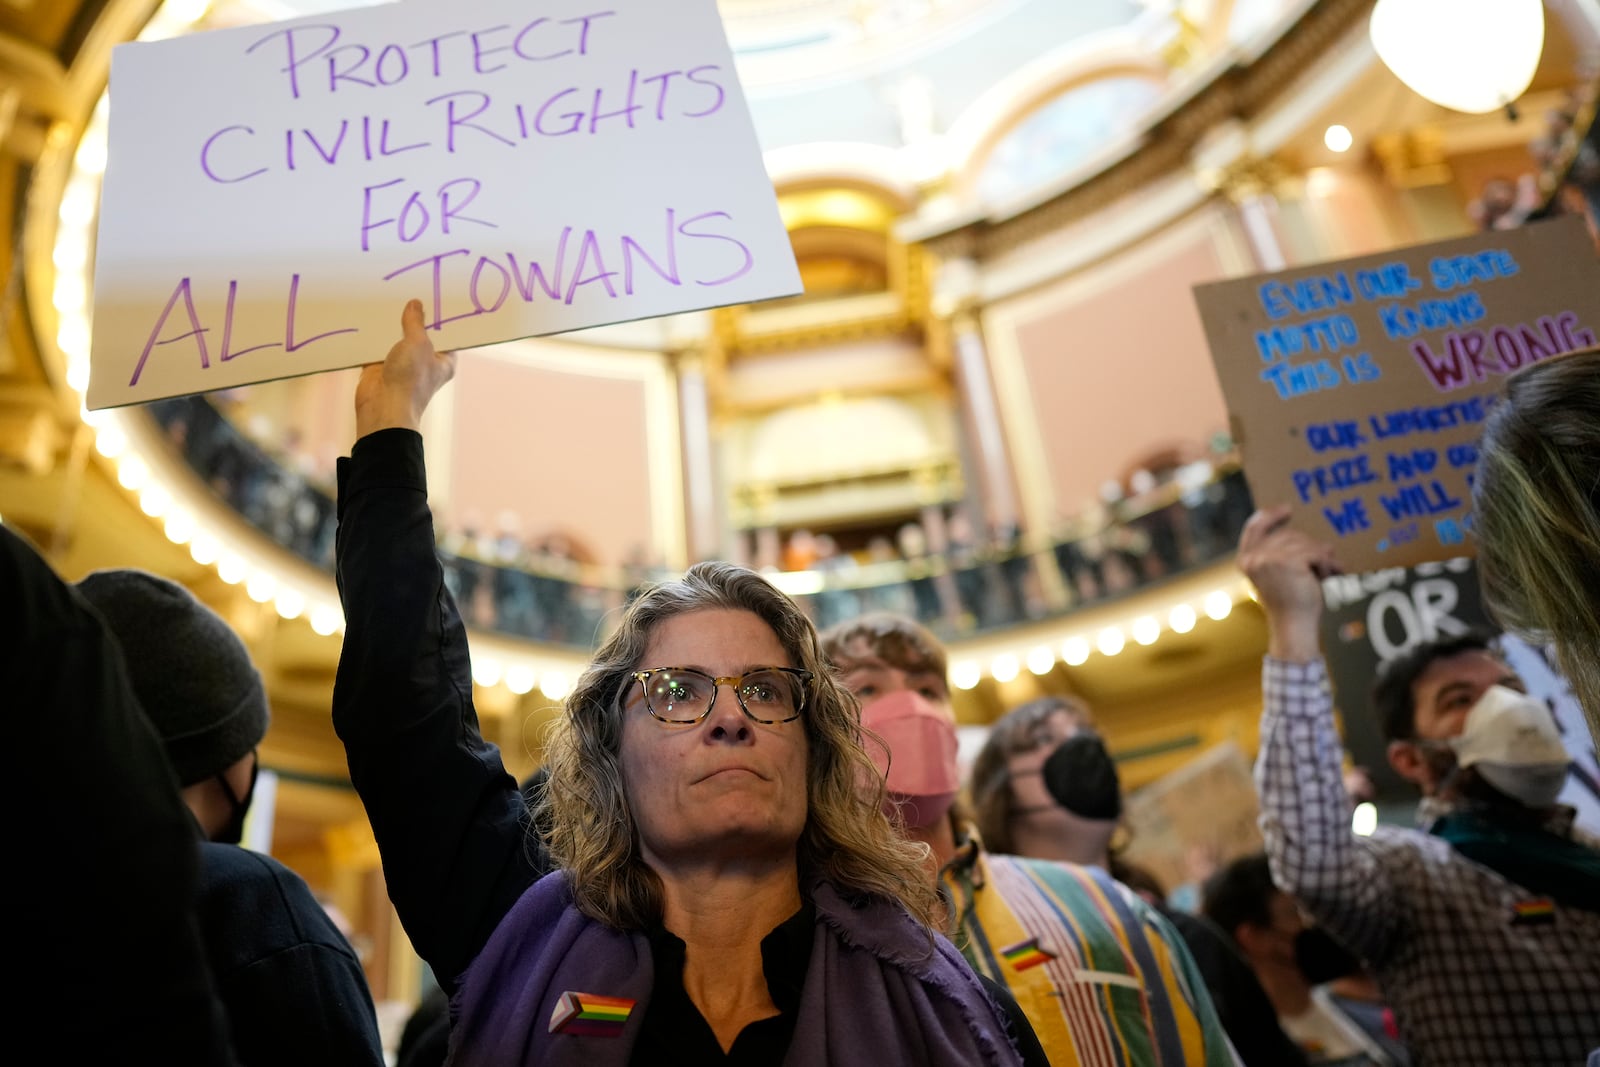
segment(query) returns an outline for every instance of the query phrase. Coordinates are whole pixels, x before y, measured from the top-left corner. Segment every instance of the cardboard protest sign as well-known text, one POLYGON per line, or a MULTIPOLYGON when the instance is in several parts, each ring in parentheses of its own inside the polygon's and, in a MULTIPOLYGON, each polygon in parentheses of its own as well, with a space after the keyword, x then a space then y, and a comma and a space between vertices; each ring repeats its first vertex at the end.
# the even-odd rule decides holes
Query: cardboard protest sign
POLYGON ((404 300, 421 298, 438 347, 459 348, 794 293, 802 288, 714 0, 545 0, 455 0, 445 3, 402 3, 117 47, 112 63, 109 159, 100 211, 88 407, 101 408, 376 361, 397 338, 404 300))
POLYGON ((1169 891, 1190 881, 1191 852, 1198 849, 1220 864, 1263 849, 1263 843, 1257 824, 1259 811, 1249 759, 1235 743, 1225 741, 1154 782, 1126 796, 1124 821, 1131 833, 1124 854, 1127 860, 1151 871, 1169 891))
POLYGON ((1335 544, 1345 568, 1360 572, 1470 554, 1470 483, 1482 424, 1508 373, 1548 357, 1594 345, 1600 332, 1600 267, 1581 221, 1570 218, 1366 257, 1196 287, 1195 294, 1254 498, 1264 506, 1287 502, 1295 508, 1291 525, 1335 544))
MULTIPOLYGON (((1482 604, 1475 561, 1464 557, 1441 562, 1331 578, 1324 582, 1323 642, 1337 705, 1341 713, 1344 745, 1355 762, 1367 767, 1381 796, 1398 800, 1414 799, 1416 790, 1388 768, 1386 743, 1371 702, 1371 687, 1381 665, 1421 643, 1473 631, 1497 633, 1482 604)), ((1529 693, 1549 705, 1573 760, 1573 770, 1559 800, 1576 808, 1579 822, 1592 832, 1600 832, 1600 762, 1574 693, 1549 654, 1511 635, 1501 635, 1497 642, 1510 667, 1520 676, 1529 693)))

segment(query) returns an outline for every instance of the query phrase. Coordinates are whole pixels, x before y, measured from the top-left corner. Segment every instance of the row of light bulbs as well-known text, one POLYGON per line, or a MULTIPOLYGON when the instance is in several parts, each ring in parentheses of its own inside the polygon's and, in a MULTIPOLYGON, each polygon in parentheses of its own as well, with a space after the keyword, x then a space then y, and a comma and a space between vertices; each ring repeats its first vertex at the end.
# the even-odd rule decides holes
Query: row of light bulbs
MULTIPOLYGON (((283 580, 277 573, 225 548, 223 538, 203 526, 192 514, 178 506, 172 493, 159 483, 145 461, 133 451, 124 430, 108 414, 84 411, 84 420, 96 430, 95 449, 117 464, 117 480, 126 489, 137 494, 142 512, 163 522, 164 534, 175 544, 186 545, 196 564, 214 566, 223 583, 242 586, 252 602, 272 603, 281 617, 289 621, 307 615, 313 631, 326 637, 343 631, 344 619, 340 607, 283 580)), ((1024 654, 1002 653, 989 662, 987 674, 1002 685, 1017 678, 1024 667, 1036 676, 1049 673, 1059 660, 1072 667, 1087 663, 1094 650, 1107 657, 1123 652, 1130 636, 1139 646, 1152 646, 1162 634, 1162 623, 1156 614, 1139 615, 1126 627, 1108 625, 1093 635, 1070 636, 1057 648, 1042 643, 1024 654)), ((485 657, 473 658, 472 673, 475 684, 487 690, 501 684, 518 697, 538 688, 549 700, 561 700, 571 689, 571 679, 564 671, 537 671, 529 662, 485 657)), ((1235 592, 1218 588, 1207 594, 1198 606, 1184 601, 1169 609, 1165 623, 1173 633, 1187 634, 1196 627, 1201 615, 1218 622, 1230 616, 1236 600, 1235 592)), ((976 660, 960 660, 951 665, 951 684, 960 691, 973 689, 984 679, 984 666, 976 660)))
MULTIPOLYGON (((1087 663, 1094 650, 1107 657, 1117 655, 1126 647, 1129 637, 1140 646, 1154 645, 1162 633, 1162 623, 1156 614, 1136 617, 1126 628, 1116 625, 1106 626, 1093 635, 1076 635, 1068 638, 1057 648, 1047 644, 1036 645, 1023 655, 1007 652, 996 655, 988 664, 987 675, 1003 685, 1017 678, 1024 667, 1035 675, 1046 675, 1060 661, 1072 667, 1087 663)), ((1187 601, 1172 607, 1167 614, 1167 628, 1178 634, 1190 633, 1196 626, 1201 613, 1211 620, 1220 621, 1230 616, 1238 595, 1249 596, 1248 589, 1242 585, 1235 590, 1216 589, 1206 595, 1197 607, 1187 601)), ((981 682, 986 672, 982 662, 970 659, 953 662, 950 671, 950 682, 956 689, 971 690, 981 682)))
MULTIPOLYGON (((345 622, 340 606, 285 580, 273 570, 226 548, 224 537, 208 529, 178 503, 174 495, 156 479, 148 464, 134 450, 116 415, 84 411, 85 421, 96 430, 95 449, 116 464, 118 484, 137 495, 142 512, 162 522, 165 535, 175 544, 187 546, 195 563, 214 568, 222 582, 243 587, 248 597, 258 604, 272 604, 281 618, 291 621, 305 616, 314 632, 325 637, 343 632, 345 622)), ((531 661, 475 655, 472 661, 472 678, 479 687, 490 689, 502 684, 514 695, 523 696, 537 688, 548 700, 561 701, 573 687, 569 674, 559 670, 537 670, 531 661)))
MULTIPOLYGON (((214 567, 223 583, 243 587, 249 599, 259 604, 272 603, 281 618, 291 620, 306 616, 313 631, 326 637, 343 632, 345 621, 340 607, 289 583, 273 571, 225 548, 222 536, 203 528, 191 513, 178 507, 172 494, 156 480, 148 465, 133 450, 123 430, 102 413, 85 412, 86 419, 96 430, 96 449, 117 464, 117 482, 137 495, 142 512, 161 521, 167 538, 176 544, 187 546, 196 564, 214 567)), ((503 684, 513 695, 526 695, 537 687, 550 700, 562 700, 571 689, 570 676, 559 670, 537 671, 530 661, 515 660, 506 662, 487 656, 472 657, 472 680, 485 690, 503 684)))
MULTIPOLYGON (((1126 646, 1128 634, 1141 646, 1153 645, 1159 638, 1162 628, 1157 615, 1138 616, 1129 626, 1127 635, 1120 626, 1108 626, 1098 631, 1091 646, 1090 637, 1080 635, 1067 638, 1057 650, 1048 645, 1036 645, 1023 656, 1004 652, 990 661, 988 673, 997 683, 1008 683, 1018 677, 1024 665, 1034 675, 1048 674, 1059 660, 1072 667, 1087 663, 1094 648, 1107 657, 1119 654, 1126 646)), ((527 663, 504 664, 497 658, 473 657, 472 674, 475 684, 488 690, 502 683, 515 695, 526 695, 536 687, 550 700, 561 700, 571 691, 572 679, 564 672, 550 671, 539 674, 527 663)), ((1219 588, 1206 595, 1198 611, 1192 603, 1178 603, 1167 612, 1167 628, 1178 634, 1190 633, 1197 625, 1201 612, 1212 621, 1222 621, 1231 614, 1236 598, 1234 592, 1219 588)), ((950 682, 958 690, 971 690, 981 682, 984 675, 983 665, 974 659, 954 662, 950 669, 950 682)), ((1248 590, 1241 586, 1240 592, 1248 597, 1248 590)))
POLYGON ((165 536, 175 544, 187 547, 195 563, 215 568, 220 579, 228 585, 242 585, 252 602, 273 605, 282 618, 291 620, 306 616, 314 632, 327 637, 342 631, 345 622, 339 606, 285 578, 270 567, 255 562, 227 547, 226 538, 202 523, 158 477, 145 460, 134 450, 117 414, 82 411, 83 420, 95 430, 95 450, 115 464, 117 481, 125 489, 136 494, 141 511, 162 523, 165 536))
POLYGON ((526 662, 514 662, 503 665, 497 658, 473 656, 472 673, 474 683, 481 688, 490 689, 502 684, 513 694, 520 696, 533 692, 536 683, 541 694, 552 701, 562 700, 572 689, 572 680, 567 673, 557 670, 539 672, 526 662))

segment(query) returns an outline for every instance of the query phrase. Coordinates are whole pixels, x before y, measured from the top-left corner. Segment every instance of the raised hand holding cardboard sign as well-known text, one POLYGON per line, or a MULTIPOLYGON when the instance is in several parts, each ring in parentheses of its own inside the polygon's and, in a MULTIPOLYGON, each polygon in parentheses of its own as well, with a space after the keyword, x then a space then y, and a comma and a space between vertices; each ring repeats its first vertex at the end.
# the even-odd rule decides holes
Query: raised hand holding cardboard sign
POLYGON ((1542 359, 1594 345, 1600 332, 1600 268, 1580 221, 1567 219, 1338 262, 1199 286, 1194 291, 1253 494, 1260 505, 1291 504, 1291 525, 1334 544, 1347 571, 1366 571, 1470 555, 1470 483, 1482 425, 1509 372, 1542 359))

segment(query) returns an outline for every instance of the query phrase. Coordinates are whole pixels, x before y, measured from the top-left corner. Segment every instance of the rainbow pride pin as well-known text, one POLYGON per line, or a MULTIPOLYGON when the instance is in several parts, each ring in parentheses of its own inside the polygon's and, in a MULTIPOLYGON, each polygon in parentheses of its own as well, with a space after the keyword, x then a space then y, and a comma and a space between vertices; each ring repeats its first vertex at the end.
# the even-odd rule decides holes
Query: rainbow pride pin
POLYGON ((1037 936, 1001 949, 1001 955, 1016 971, 1023 971, 1054 959, 1055 955, 1039 947, 1037 936))
POLYGON ((1515 902, 1512 907, 1512 925, 1541 925, 1554 923, 1555 917, 1555 903, 1549 898, 1534 898, 1515 902))
POLYGON ((635 1005, 635 1001, 631 999, 568 991, 562 995, 550 1019, 549 1032, 580 1036, 615 1037, 620 1035, 635 1005))

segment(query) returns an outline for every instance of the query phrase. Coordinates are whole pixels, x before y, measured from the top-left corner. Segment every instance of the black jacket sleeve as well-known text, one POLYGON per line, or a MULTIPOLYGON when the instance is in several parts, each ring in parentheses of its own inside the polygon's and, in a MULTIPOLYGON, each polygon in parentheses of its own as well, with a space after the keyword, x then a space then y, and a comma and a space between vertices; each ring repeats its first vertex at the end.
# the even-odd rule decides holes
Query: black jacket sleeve
POLYGON ((378 843, 391 900, 417 951, 449 991, 517 898, 550 864, 528 828, 525 803, 496 748, 482 737, 473 703, 469 652, 464 624, 444 583, 428 508, 421 436, 413 431, 392 428, 363 437, 339 465, 337 573, 347 626, 333 696, 333 723, 345 746, 352 781, 363 802, 378 843))
POLYGON ((86 1062, 234 1064, 222 1007, 204 953, 196 912, 199 833, 185 805, 159 739, 132 695, 119 649, 100 619, 22 538, 0 525, 0 602, 15 626, 0 645, 0 689, 7 709, 4 778, 14 817, 9 820, 11 850, 29 864, 29 875, 13 885, 15 915, 9 947, 15 960, 26 961, 11 998, 13 1016, 50 1041, 66 1042, 86 1062))

